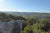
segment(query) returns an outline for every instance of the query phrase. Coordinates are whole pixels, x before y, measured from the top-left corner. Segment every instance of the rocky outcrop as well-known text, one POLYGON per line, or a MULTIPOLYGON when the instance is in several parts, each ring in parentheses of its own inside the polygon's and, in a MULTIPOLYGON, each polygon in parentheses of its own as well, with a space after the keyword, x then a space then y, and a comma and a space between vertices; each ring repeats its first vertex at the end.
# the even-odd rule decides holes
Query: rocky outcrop
POLYGON ((18 21, 15 20, 13 20, 9 22, 4 22, 0 21, 0 33, 21 33, 22 27, 22 21, 16 20, 18 21))

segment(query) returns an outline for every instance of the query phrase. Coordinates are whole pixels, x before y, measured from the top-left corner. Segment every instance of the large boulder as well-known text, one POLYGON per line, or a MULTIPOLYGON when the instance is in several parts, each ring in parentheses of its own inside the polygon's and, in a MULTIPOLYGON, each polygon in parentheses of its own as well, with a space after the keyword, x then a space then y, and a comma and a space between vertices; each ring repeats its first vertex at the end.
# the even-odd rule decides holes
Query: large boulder
POLYGON ((0 21, 0 32, 3 33, 21 33, 22 27, 22 21, 18 20, 13 20, 9 22, 4 22, 0 21))

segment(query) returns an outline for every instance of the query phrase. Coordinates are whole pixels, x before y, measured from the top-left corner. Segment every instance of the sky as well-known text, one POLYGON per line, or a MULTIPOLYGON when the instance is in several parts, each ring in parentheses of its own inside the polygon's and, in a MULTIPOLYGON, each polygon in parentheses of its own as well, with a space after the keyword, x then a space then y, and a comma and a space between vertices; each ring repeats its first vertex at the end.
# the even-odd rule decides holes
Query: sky
POLYGON ((0 0, 0 11, 5 11, 3 12, 7 11, 11 12, 9 11, 14 12, 46 12, 50 13, 50 0, 0 0))

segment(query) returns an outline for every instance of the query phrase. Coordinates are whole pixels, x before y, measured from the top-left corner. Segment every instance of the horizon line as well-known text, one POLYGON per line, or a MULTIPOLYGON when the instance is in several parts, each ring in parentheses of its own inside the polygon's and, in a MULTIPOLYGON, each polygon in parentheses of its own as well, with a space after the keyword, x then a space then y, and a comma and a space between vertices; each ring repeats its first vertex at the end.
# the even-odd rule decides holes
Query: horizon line
POLYGON ((45 12, 37 11, 39 12, 33 11, 0 11, 1 12, 29 12, 40 13, 50 13, 50 12, 45 12))

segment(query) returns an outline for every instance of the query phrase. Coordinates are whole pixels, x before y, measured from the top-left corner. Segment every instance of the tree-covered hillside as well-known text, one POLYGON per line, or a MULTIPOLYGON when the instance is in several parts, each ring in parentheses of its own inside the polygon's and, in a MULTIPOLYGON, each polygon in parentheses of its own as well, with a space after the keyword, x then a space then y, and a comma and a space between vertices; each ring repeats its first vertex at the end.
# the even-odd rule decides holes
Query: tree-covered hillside
POLYGON ((39 19, 45 18, 50 19, 50 13, 42 13, 30 12, 4 12, 7 13, 20 16, 29 17, 33 17, 39 19))
POLYGON ((48 16, 45 15, 43 16, 47 16, 43 18, 42 16, 44 15, 41 15, 40 16, 38 15, 35 17, 39 17, 37 16, 41 17, 41 19, 36 18, 31 16, 32 17, 26 17, 15 15, 15 16, 10 14, 4 13, 0 13, 0 21, 3 21, 8 22, 14 19, 15 20, 22 20, 23 21, 22 26, 22 31, 20 32, 25 33, 50 33, 50 15, 46 15, 48 16), (46 17, 49 17, 49 19, 47 18, 46 17))

